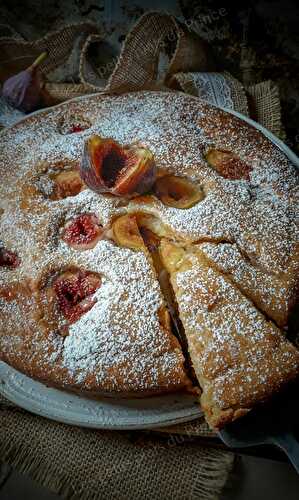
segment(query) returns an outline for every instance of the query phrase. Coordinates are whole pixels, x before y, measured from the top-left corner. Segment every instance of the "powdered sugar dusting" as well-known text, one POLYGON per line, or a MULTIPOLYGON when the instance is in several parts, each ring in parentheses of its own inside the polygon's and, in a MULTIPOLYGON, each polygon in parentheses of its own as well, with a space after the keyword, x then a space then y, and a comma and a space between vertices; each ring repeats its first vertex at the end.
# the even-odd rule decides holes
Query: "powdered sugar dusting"
MULTIPOLYGON (((1 322, 5 333, 1 338, 1 347, 7 359, 14 359, 16 348, 29 342, 30 348, 23 353, 23 365, 31 366, 33 361, 61 384, 81 384, 84 388, 98 387, 113 390, 149 390, 162 385, 167 387, 183 385, 182 355, 176 342, 165 335, 158 323, 157 314, 163 299, 150 265, 142 253, 118 248, 110 242, 102 241, 91 251, 77 252, 60 240, 60 229, 72 216, 88 212, 95 213, 103 225, 109 225, 114 217, 128 211, 143 210, 154 214, 190 243, 198 240, 229 241, 253 260, 255 267, 270 275, 297 271, 292 259, 298 240, 298 227, 295 220, 298 189, 295 169, 279 151, 263 135, 229 115, 224 114, 200 101, 184 95, 145 92, 121 96, 93 96, 66 104, 32 117, 2 133, 0 163, 0 219, 2 244, 19 255, 22 265, 13 270, 0 269, 0 287, 4 288, 20 283, 36 283, 48 273, 72 265, 100 273, 103 277, 102 287, 95 294, 97 301, 94 307, 70 328, 70 335, 63 342, 56 332, 36 333, 36 324, 27 311, 36 308, 34 300, 29 298, 22 306, 16 301, 1 300, 1 322), (187 176, 202 186, 205 199, 186 211, 164 206, 158 199, 146 204, 93 193, 87 189, 74 196, 55 201, 50 199, 54 184, 47 172, 60 161, 70 165, 80 162, 84 140, 93 134, 114 138, 123 145, 138 141, 153 151, 158 166, 177 174, 187 176), (211 146, 232 150, 252 166, 250 181, 232 181, 224 179, 206 163, 205 154, 211 146), (77 117, 91 125, 78 133, 62 134, 60 126, 65 117, 77 117), (47 168, 41 176, 40 165, 47 168), (20 332, 24 328, 25 338, 20 332)), ((282 284, 277 277, 277 287, 289 289, 289 279, 282 284)), ((265 286, 265 301, 272 282, 269 278, 269 285, 265 286)), ((259 282, 256 274, 252 274, 252 280, 259 282)))
POLYGON ((278 324, 282 326, 287 324, 289 309, 293 304, 297 282, 297 277, 290 265, 289 272, 275 276, 274 271, 270 274, 255 266, 255 263, 242 255, 236 244, 230 243, 217 244, 209 243, 203 243, 194 248, 199 248, 209 260, 210 264, 229 277, 236 286, 260 309, 268 316, 275 320, 278 324))
POLYGON ((185 328, 192 360, 203 390, 202 402, 210 414, 228 408, 247 408, 270 394, 288 379, 298 375, 299 367, 299 353, 296 349, 273 324, 266 319, 225 277, 210 267, 203 258, 200 245, 195 252, 194 248, 182 257, 177 271, 172 273, 172 281, 177 294, 180 312, 185 328))

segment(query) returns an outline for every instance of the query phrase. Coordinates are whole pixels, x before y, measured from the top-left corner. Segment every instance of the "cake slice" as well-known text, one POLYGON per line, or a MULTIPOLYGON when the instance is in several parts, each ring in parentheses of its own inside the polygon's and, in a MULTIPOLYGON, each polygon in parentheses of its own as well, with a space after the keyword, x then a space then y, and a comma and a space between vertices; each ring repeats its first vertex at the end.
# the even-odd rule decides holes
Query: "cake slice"
POLYGON ((287 325, 290 314, 295 306, 298 287, 299 258, 295 255, 284 272, 270 274, 264 270, 254 262, 251 262, 239 249, 236 244, 230 243, 224 243, 218 244, 208 242, 200 244, 200 251, 203 252, 210 265, 215 269, 226 275, 235 286, 247 297, 267 316, 277 323, 278 327, 283 327, 287 325))
POLYGON ((202 390, 200 401, 208 422, 213 428, 220 428, 231 421, 245 414, 257 403, 266 399, 299 374, 299 352, 286 338, 283 333, 258 310, 229 280, 216 269, 210 266, 200 245, 185 249, 163 240, 161 244, 161 256, 168 271, 177 301, 180 317, 183 323, 193 366, 202 390))

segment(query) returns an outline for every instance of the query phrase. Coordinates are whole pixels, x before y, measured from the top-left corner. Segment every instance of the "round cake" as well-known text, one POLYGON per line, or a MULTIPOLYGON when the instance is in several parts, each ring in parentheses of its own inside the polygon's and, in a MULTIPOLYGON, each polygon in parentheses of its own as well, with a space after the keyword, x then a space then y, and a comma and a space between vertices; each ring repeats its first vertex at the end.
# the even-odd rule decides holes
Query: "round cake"
MULTIPOLYGON (((255 404, 264 400, 299 373, 299 352, 288 339, 288 324, 298 298, 298 172, 282 152, 259 131, 242 120, 200 100, 180 93, 141 92, 114 96, 94 95, 74 100, 31 116, 1 133, 0 175, 0 359, 33 378, 54 386, 92 396, 141 397, 177 391, 201 392, 201 403, 212 426, 219 427, 245 413, 255 404), (131 197, 95 192, 84 183, 80 174, 84 144, 94 135, 115 140, 121 146, 138 144, 152 153, 158 173, 154 187, 146 193, 131 197)), ((106 170, 112 175, 113 165, 106 170)))

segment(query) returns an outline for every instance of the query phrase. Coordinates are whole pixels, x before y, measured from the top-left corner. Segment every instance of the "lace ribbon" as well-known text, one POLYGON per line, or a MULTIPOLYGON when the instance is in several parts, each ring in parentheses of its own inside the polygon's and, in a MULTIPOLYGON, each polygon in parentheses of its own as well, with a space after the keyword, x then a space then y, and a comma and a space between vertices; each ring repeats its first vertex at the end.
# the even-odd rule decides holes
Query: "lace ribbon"
POLYGON ((199 97, 214 105, 223 107, 231 109, 234 109, 234 103, 232 98, 231 89, 227 79, 221 74, 213 72, 205 73, 204 71, 199 73, 192 73, 193 84, 196 88, 198 93, 198 97, 199 97))

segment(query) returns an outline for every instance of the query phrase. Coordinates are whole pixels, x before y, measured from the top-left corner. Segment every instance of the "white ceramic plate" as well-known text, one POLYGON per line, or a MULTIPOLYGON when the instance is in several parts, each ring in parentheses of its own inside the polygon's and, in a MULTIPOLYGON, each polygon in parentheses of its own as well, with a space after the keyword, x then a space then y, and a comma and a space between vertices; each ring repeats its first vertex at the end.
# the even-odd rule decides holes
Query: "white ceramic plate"
POLYGON ((48 387, 27 377, 9 366, 5 362, 0 362, 0 391, 2 395, 15 404, 36 414, 55 420, 69 424, 93 428, 112 429, 142 429, 166 426, 176 423, 186 422, 199 417, 202 412, 195 397, 181 394, 168 395, 146 398, 139 400, 102 399, 98 401, 92 400, 69 393, 48 387))
MULTIPOLYGON (((194 396, 179 394, 147 398, 139 400, 116 400, 108 398, 96 401, 48 387, 25 376, 3 362, 0 362, 0 393, 9 400, 19 406, 33 413, 68 424, 93 428, 112 429, 142 429, 166 426, 193 420, 201 416, 202 412, 194 396)), ((227 112, 239 117, 259 130, 283 151, 293 164, 299 167, 299 159, 284 143, 259 124, 237 112, 222 108, 227 112)), ((88 96, 72 99, 79 100, 88 98, 88 96)), ((33 114, 43 113, 44 109, 33 114)), ((19 120, 23 121, 26 117, 19 120)))

